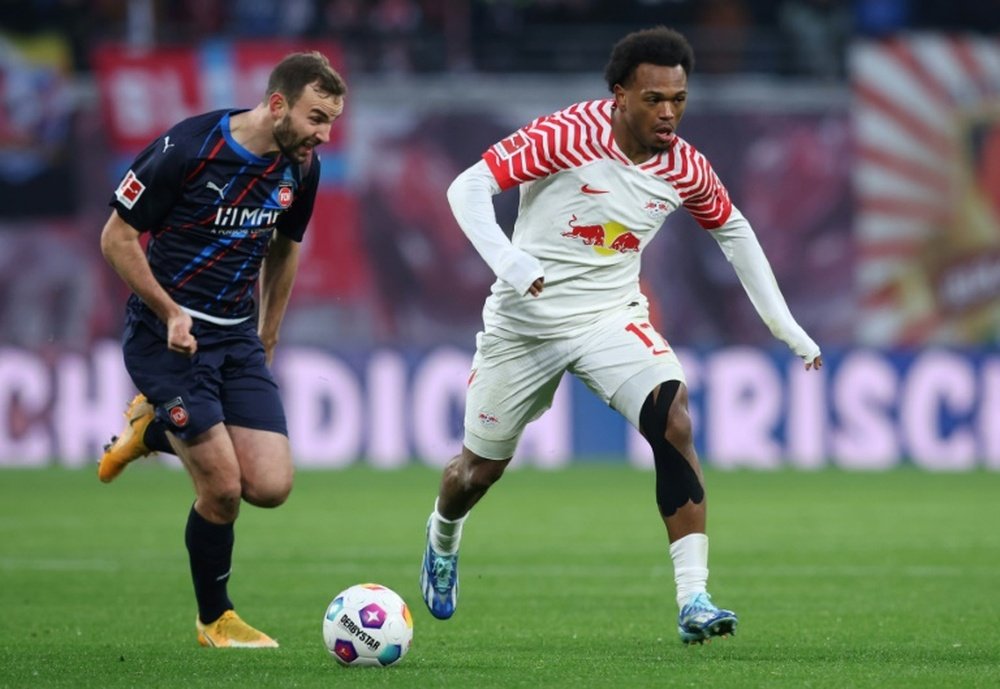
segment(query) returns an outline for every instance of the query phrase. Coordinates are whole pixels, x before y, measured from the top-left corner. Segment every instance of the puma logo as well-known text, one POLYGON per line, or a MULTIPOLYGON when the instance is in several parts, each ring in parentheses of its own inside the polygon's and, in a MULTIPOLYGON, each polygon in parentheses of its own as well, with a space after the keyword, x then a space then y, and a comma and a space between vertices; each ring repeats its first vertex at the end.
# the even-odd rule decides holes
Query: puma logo
POLYGON ((218 185, 211 181, 206 182, 206 186, 214 191, 219 195, 220 199, 224 199, 225 194, 232 182, 227 182, 221 189, 218 185))

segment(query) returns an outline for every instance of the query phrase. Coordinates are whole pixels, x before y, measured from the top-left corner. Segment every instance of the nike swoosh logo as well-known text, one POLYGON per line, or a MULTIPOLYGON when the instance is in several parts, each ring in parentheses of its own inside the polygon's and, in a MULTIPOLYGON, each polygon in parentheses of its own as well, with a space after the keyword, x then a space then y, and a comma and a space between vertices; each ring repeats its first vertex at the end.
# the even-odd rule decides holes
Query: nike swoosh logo
POLYGON ((589 184, 585 184, 580 187, 580 191, 583 193, 596 195, 597 194, 605 194, 610 192, 607 190, 601 190, 592 188, 589 184))

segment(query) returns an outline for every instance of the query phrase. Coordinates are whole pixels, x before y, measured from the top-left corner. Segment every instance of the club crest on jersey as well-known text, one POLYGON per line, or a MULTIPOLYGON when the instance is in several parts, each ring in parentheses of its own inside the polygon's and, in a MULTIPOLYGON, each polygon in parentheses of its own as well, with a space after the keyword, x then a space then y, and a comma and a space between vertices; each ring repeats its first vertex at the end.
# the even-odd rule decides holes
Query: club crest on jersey
POLYGON ((643 211, 650 217, 655 219, 664 217, 672 211, 672 208, 669 202, 662 199, 654 198, 649 198, 643 205, 643 211))
POLYGON ((497 156, 502 160, 506 160, 510 158, 528 145, 528 139, 521 132, 517 132, 494 145, 492 149, 497 156))
POLYGON ((287 208, 291 205, 293 198, 293 190, 291 185, 286 183, 281 183, 277 192, 277 198, 279 205, 283 208, 287 208))
POLYGON ((136 176, 133 170, 129 169, 127 173, 115 191, 116 199, 125 207, 131 210, 145 190, 145 186, 136 176))
POLYGON ((189 421, 189 415, 187 410, 181 397, 177 397, 164 405, 164 407, 171 422, 175 427, 180 428, 186 427, 189 421))

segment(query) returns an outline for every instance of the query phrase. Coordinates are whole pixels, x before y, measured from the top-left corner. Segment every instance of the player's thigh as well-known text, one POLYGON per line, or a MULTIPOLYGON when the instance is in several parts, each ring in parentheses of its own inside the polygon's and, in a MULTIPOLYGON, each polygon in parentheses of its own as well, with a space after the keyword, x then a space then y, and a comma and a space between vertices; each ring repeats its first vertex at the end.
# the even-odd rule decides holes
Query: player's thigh
POLYGON ((248 332, 245 340, 231 344, 229 363, 223 372, 221 399, 227 426, 233 441, 242 476, 244 498, 253 504, 261 506, 274 506, 282 503, 291 489, 292 464, 283 405, 278 388, 267 365, 263 349, 255 332, 248 332))
POLYGON ((677 355, 669 344, 650 323, 644 309, 637 307, 604 320, 579 341, 579 354, 570 367, 570 371, 589 387, 600 399, 619 412, 638 429, 640 410, 645 399, 656 386, 667 380, 685 381, 683 369, 677 355))
POLYGON ((227 429, 231 438, 240 472, 242 494, 243 498, 252 504, 260 506, 277 506, 283 502, 291 490, 293 478, 293 465, 288 438, 283 434, 276 432, 228 425, 227 429))
POLYGON ((505 459, 511 457, 525 426, 550 407, 558 384, 569 360, 569 349, 566 342, 560 340, 508 339, 485 333, 479 333, 466 400, 464 445, 474 454, 487 459, 505 459))
POLYGON ((222 423, 218 423, 192 439, 183 439, 172 434, 171 443, 191 477, 195 487, 196 494, 201 498, 216 501, 238 501, 241 491, 241 472, 234 445, 228 431, 222 423))

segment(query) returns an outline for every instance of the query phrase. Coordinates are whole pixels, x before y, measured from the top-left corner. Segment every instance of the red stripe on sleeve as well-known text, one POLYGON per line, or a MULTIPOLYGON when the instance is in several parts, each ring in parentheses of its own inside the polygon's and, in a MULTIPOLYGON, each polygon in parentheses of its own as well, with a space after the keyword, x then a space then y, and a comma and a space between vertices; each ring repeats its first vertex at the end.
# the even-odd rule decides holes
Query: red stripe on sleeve
POLYGON ((564 170, 574 168, 601 157, 608 157, 609 153, 593 144, 604 139, 610 131, 610 119, 592 111, 601 107, 604 101, 596 101, 575 105, 554 114, 537 119, 525 127, 489 148, 482 156, 502 189, 507 189, 524 182, 542 178, 564 170))
POLYGON ((669 157, 670 167, 663 176, 676 188, 684 206, 699 224, 705 229, 715 229, 725 224, 731 213, 732 205, 728 192, 713 170, 708 160, 692 146, 683 140, 678 139, 669 157))

